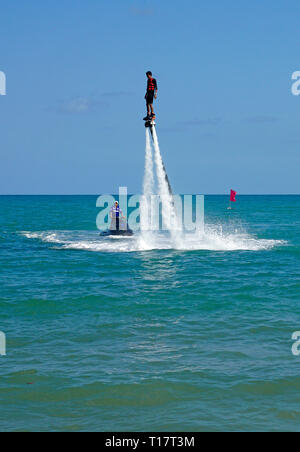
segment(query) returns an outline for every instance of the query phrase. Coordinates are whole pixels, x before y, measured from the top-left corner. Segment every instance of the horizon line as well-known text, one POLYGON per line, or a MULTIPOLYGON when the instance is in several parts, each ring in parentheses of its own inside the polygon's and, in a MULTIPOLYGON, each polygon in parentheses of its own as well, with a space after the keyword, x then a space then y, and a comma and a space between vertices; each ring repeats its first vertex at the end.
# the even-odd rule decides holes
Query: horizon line
MULTIPOLYGON (((24 196, 28 196, 32 197, 37 196, 103 196, 104 194, 108 194, 115 195, 119 196, 119 193, 104 193, 92 194, 94 193, 86 194, 66 194, 62 193, 58 194, 49 193, 33 194, 1 194, 0 192, 0 197, 9 196, 13 197, 14 195, 19 197, 24 196)), ((300 193, 261 193, 257 194, 251 193, 238 193, 237 196, 300 196, 300 193)), ((177 193, 177 195, 188 195, 221 196, 230 196, 230 193, 177 193)), ((127 193, 128 196, 136 195, 138 193, 127 193)))

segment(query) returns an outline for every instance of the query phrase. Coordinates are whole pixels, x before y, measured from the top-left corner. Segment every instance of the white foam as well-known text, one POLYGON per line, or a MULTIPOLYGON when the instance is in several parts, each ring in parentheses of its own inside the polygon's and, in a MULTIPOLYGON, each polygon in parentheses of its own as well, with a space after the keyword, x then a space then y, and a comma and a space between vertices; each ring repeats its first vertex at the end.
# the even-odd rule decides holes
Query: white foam
POLYGON ((39 240, 45 243, 54 244, 56 249, 114 253, 119 252, 137 252, 155 250, 166 250, 195 251, 199 250, 214 251, 267 251, 279 246, 285 245, 286 241, 260 239, 253 237, 246 233, 237 231, 230 233, 223 234, 219 228, 210 227, 206 229, 204 234, 194 233, 183 233, 180 245, 174 247, 174 242, 168 233, 152 233, 151 243, 143 240, 142 234, 137 234, 133 237, 116 239, 99 237, 98 232, 82 231, 66 231, 22 232, 21 234, 28 239, 39 240))
POLYGON ((22 231, 21 234, 22 235, 25 237, 29 239, 38 239, 45 242, 50 243, 60 243, 60 239, 57 238, 57 233, 55 232, 32 232, 22 231))

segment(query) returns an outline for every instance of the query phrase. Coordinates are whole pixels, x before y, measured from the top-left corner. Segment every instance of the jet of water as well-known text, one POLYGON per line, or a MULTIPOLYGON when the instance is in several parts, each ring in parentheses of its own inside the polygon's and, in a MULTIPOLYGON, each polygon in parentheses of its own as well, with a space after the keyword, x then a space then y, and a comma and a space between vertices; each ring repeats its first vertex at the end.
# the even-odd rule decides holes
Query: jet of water
POLYGON ((143 186, 143 197, 141 201, 140 209, 141 227, 141 231, 149 231, 151 228, 151 197, 154 193, 154 177, 153 158, 153 154, 151 146, 150 134, 148 128, 146 128, 146 136, 145 159, 145 168, 143 186))
POLYGON ((161 154, 157 135, 155 127, 153 127, 154 158, 155 158, 156 167, 158 184, 158 194, 160 195, 162 203, 162 213, 163 221, 164 225, 169 232, 173 243, 176 248, 180 247, 181 238, 182 234, 182 226, 177 214, 174 203, 172 193, 171 187, 169 181, 162 158, 161 154))
MULTIPOLYGON (((171 186, 168 177, 162 158, 157 135, 155 128, 153 126, 152 131, 154 150, 154 156, 157 180, 157 193, 160 197, 162 205, 162 216, 164 229, 168 231, 174 248, 180 248, 182 243, 182 227, 175 208, 171 186)), ((145 169, 143 185, 143 195, 140 204, 140 223, 141 227, 140 244, 141 248, 152 248, 157 237, 155 237, 152 229, 155 222, 151 206, 152 202, 152 197, 155 193, 155 174, 153 160, 153 153, 151 145, 151 138, 149 128, 146 128, 146 135, 145 158, 145 169)))

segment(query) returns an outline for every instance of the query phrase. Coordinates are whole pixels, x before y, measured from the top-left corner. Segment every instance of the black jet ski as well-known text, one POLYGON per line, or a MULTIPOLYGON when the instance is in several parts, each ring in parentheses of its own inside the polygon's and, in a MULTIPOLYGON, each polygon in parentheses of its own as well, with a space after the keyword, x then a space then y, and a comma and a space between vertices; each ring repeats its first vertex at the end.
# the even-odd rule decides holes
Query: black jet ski
POLYGON ((131 229, 123 230, 113 230, 107 229, 109 230, 103 231, 100 234, 101 237, 130 237, 134 235, 133 231, 131 229))
POLYGON ((134 235, 133 231, 129 228, 128 222, 125 221, 127 220, 121 219, 120 218, 120 222, 113 222, 110 229, 105 230, 107 231, 102 231, 100 234, 101 237, 110 237, 108 236, 115 237, 130 237, 134 235))

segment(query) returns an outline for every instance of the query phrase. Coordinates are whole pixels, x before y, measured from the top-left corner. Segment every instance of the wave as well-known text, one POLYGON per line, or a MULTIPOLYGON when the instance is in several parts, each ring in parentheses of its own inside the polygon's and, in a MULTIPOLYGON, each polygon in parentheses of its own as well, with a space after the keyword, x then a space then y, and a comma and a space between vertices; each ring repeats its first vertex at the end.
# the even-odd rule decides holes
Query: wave
POLYGON ((182 234, 180 242, 176 244, 176 248, 174 248, 174 243, 171 239, 168 234, 160 232, 149 234, 149 239, 138 233, 133 237, 120 238, 100 237, 97 232, 85 231, 51 231, 37 232, 23 231, 19 234, 29 239, 35 239, 46 243, 58 245, 54 248, 64 250, 78 250, 96 252, 136 252, 156 250, 165 250, 196 251, 200 250, 205 251, 265 251, 273 249, 275 247, 286 245, 287 242, 282 240, 260 239, 252 236, 244 232, 237 231, 224 233, 219 227, 209 227, 202 233, 188 233, 182 234))

